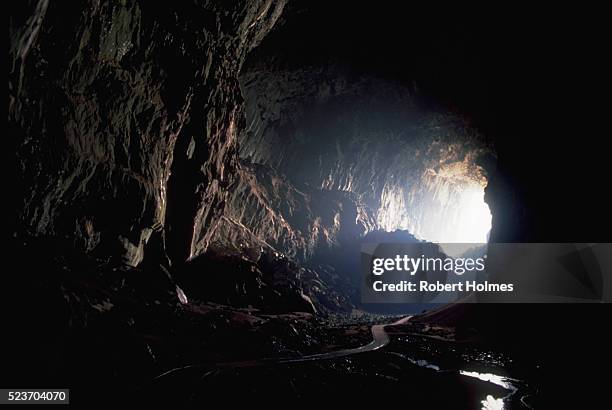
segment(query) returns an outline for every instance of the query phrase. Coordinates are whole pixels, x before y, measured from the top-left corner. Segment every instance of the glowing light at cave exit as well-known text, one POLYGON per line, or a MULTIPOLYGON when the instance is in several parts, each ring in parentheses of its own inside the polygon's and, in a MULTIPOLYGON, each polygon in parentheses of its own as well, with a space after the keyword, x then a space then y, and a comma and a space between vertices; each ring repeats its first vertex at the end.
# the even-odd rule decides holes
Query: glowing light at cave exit
MULTIPOLYGON (((381 198, 381 207, 378 214, 378 221, 381 227, 386 230, 406 229, 419 239, 435 243, 463 243, 468 244, 488 242, 488 235, 491 228, 491 213, 484 199, 484 190, 486 180, 481 171, 465 161, 449 164, 436 170, 428 169, 420 180, 413 183, 409 190, 396 185, 386 187, 381 198)), ((453 251, 447 249, 448 254, 455 253, 453 257, 469 248, 454 247, 453 251)))
POLYGON ((451 213, 451 219, 445 223, 437 224, 437 231, 432 234, 432 240, 436 242, 461 243, 486 243, 491 226, 491 214, 488 206, 484 200, 484 189, 479 185, 474 183, 462 188, 456 201, 454 212, 451 213))

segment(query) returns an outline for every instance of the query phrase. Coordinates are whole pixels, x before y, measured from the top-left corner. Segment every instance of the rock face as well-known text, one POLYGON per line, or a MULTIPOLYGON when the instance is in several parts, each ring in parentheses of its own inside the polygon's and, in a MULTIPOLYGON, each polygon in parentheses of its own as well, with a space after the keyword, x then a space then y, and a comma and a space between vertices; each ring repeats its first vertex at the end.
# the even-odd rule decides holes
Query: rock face
POLYGON ((356 195, 344 191, 319 189, 307 186, 298 189, 284 176, 266 165, 254 164, 242 160, 221 220, 213 236, 213 242, 240 252, 254 252, 257 256, 260 250, 279 251, 298 261, 307 261, 317 254, 328 252, 348 238, 357 238, 372 230, 376 225, 369 209, 359 201, 356 195))
POLYGON ((104 2, 82 1, 67 8, 58 3, 41 0, 20 3, 9 18, 9 130, 16 144, 17 160, 17 186, 22 187, 15 197, 18 228, 14 234, 19 237, 46 237, 97 257, 137 266, 147 257, 163 259, 165 241, 170 259, 180 262, 205 250, 223 207, 223 203, 236 166, 236 134, 242 124, 241 100, 237 77, 246 55, 271 28, 284 6, 284 1, 261 0, 246 3, 194 2, 158 5, 147 1, 104 2))
MULTIPOLYGON (((244 3, 195 2, 158 6, 146 1, 104 2, 83 1, 69 9, 48 1, 26 2, 13 11, 9 20, 9 130, 14 138, 16 153, 15 238, 19 259, 26 260, 32 274, 23 277, 33 292, 54 294, 57 299, 44 299, 59 309, 66 309, 65 299, 89 300, 58 320, 76 324, 95 305, 107 312, 104 293, 131 292, 142 293, 142 307, 158 302, 170 311, 197 299, 276 312, 289 311, 323 312, 350 309, 350 284, 328 267, 307 268, 297 264, 337 246, 344 237, 358 237, 375 226, 364 207, 349 193, 306 188, 301 190, 268 166, 239 161, 237 137, 245 127, 242 97, 238 77, 246 57, 272 27, 283 10, 284 1, 267 0, 244 3), (145 281, 125 282, 128 276, 152 278, 152 293, 145 281), (105 289, 92 294, 84 283, 92 279, 91 288, 105 289), (118 286, 115 277, 124 275, 118 286)), ((109 301, 130 316, 134 306, 109 301)))
MULTIPOLYGON (((97 2, 83 1, 69 5, 44 0, 20 2, 9 16, 9 133, 15 146, 16 191, 10 196, 14 212, 14 261, 22 261, 15 288, 30 298, 17 317, 14 332, 20 335, 18 350, 28 357, 13 374, 15 382, 63 383, 74 386, 87 382, 89 390, 115 383, 125 386, 148 379, 182 362, 201 360, 202 351, 216 351, 222 346, 235 356, 234 340, 250 340, 254 350, 269 346, 257 354, 276 355, 285 341, 270 343, 270 322, 278 322, 294 339, 311 340, 308 335, 298 333, 296 320, 268 316, 289 311, 320 313, 350 309, 348 282, 328 269, 308 270, 267 247, 237 253, 241 240, 226 226, 249 219, 258 243, 267 241, 294 256, 334 239, 343 222, 337 218, 343 197, 328 199, 335 207, 324 214, 315 202, 270 171, 238 163, 237 134, 245 127, 238 75, 247 54, 273 26, 285 2, 268 0, 241 2, 196 1, 158 4, 150 1, 97 2), (240 311, 222 305, 198 303, 198 298, 241 307, 240 311), (245 327, 244 339, 236 336, 237 328, 245 327), (318 225, 320 233, 309 236, 318 225), (282 224, 283 217, 295 225, 282 224)), ((313 334, 311 315, 299 320, 313 334)))
POLYGON ((484 138, 460 116, 426 105, 416 89, 400 83, 361 74, 333 61, 303 66, 283 61, 282 56, 270 57, 265 42, 251 58, 241 77, 246 103, 247 131, 239 135, 241 157, 253 162, 267 165, 283 174, 296 186, 353 194, 375 222, 375 227, 388 230, 407 229, 423 238, 430 232, 423 222, 433 220, 428 213, 436 213, 423 204, 439 202, 439 185, 444 181, 453 181, 442 189, 451 188, 461 179, 485 186, 487 174, 494 164, 494 151, 484 138))

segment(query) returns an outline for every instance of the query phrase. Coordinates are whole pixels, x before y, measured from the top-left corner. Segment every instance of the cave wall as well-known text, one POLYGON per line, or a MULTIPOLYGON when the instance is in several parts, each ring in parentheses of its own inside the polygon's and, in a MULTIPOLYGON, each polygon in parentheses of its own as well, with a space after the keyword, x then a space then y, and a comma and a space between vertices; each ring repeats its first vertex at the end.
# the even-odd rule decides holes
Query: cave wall
POLYGON ((375 224, 372 228, 379 228, 388 230, 407 229, 421 237, 427 237, 432 214, 424 204, 429 202, 445 207, 453 204, 439 204, 438 185, 449 171, 462 172, 462 177, 486 186, 486 174, 494 168, 495 156, 493 147, 465 118, 440 106, 428 106, 416 87, 355 70, 333 60, 308 64, 294 64, 285 56, 267 48, 265 41, 251 57, 240 78, 246 102, 247 128, 239 137, 241 158, 273 168, 300 189, 314 189, 352 193, 375 224))
POLYGON ((229 250, 236 254, 247 254, 253 259, 257 259, 262 251, 279 252, 297 261, 306 262, 314 256, 330 253, 344 241, 359 237, 376 228, 376 222, 371 216, 372 212, 353 193, 337 190, 318 189, 306 186, 298 189, 283 175, 266 165, 241 160, 220 221, 214 232, 211 243, 229 250))
POLYGON ((9 131, 16 150, 15 236, 26 242, 28 238, 47 238, 68 248, 109 261, 138 265, 146 257, 163 259, 166 252, 172 260, 180 262, 205 250, 221 212, 236 166, 236 135, 243 123, 240 92, 237 77, 246 55, 272 27, 284 7, 284 1, 262 0, 243 2, 194 1, 162 4, 146 1, 99 2, 79 0, 68 7, 61 3, 41 0, 24 2, 14 6, 9 18, 9 131))

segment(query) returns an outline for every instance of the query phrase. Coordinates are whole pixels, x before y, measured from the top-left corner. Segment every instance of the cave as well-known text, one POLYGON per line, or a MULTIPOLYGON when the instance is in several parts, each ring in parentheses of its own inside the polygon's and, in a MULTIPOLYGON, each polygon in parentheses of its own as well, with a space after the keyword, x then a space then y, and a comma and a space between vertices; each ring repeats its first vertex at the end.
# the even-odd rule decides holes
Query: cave
POLYGON ((305 54, 296 69, 291 67, 291 55, 279 53, 267 55, 267 47, 261 46, 248 62, 240 79, 245 98, 247 129, 240 140, 240 157, 242 161, 272 168, 286 177, 287 181, 302 191, 310 189, 345 192, 354 196, 360 217, 367 220, 362 228, 364 232, 378 229, 386 231, 407 230, 417 238, 438 243, 486 243, 491 224, 491 214, 483 197, 488 175, 492 171, 495 161, 494 146, 465 119, 442 105, 426 104, 413 86, 378 78, 367 70, 352 69, 348 62, 307 63, 305 54), (270 59, 279 67, 268 67, 270 59))
MULTIPOLYGON (((595 61, 603 48, 597 13, 558 9, 559 18, 551 18, 551 10, 452 10, 382 1, 377 4, 289 0, 152 2, 83 0, 70 6, 47 0, 30 0, 11 5, 9 16, 9 119, 11 179, 8 259, 5 286, 10 293, 6 333, 13 344, 5 351, 20 362, 7 367, 7 390, 70 389, 70 405, 89 408, 126 402, 131 405, 193 408, 221 402, 281 404, 338 399, 356 403, 388 397, 413 408, 493 409, 552 408, 572 400, 585 409, 602 380, 591 376, 577 382, 570 374, 591 375, 605 355, 604 307, 610 300, 610 251, 606 193, 607 159, 599 105, 594 102, 600 86, 595 61), (506 249, 544 254, 545 243, 572 254, 559 260, 573 276, 554 287, 543 271, 501 278, 548 286, 543 293, 567 292, 550 304, 531 299, 474 303, 475 289, 501 289, 507 285, 470 282, 470 292, 451 302, 372 303, 362 298, 364 248, 382 243, 391 257, 405 246, 429 250, 415 256, 460 260, 497 256, 498 267, 512 256, 506 249), (589 23, 583 31, 565 20, 589 23)), ((428 284, 430 289, 460 289, 459 285, 428 284)))

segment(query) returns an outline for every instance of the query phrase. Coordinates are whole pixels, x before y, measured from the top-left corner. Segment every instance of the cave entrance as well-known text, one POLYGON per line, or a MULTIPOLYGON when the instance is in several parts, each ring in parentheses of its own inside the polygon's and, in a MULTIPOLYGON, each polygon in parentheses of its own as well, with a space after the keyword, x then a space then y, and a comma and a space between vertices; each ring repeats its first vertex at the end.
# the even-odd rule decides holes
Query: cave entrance
POLYGON ((484 189, 487 183, 486 173, 481 167, 473 162, 473 155, 467 155, 463 160, 426 167, 419 178, 406 188, 390 184, 386 186, 381 199, 381 207, 378 213, 379 226, 388 231, 400 229, 407 230, 419 239, 441 244, 444 251, 451 256, 458 256, 475 245, 487 243, 491 225, 491 212, 484 198, 484 189), (462 244, 449 246, 443 244, 462 244))

